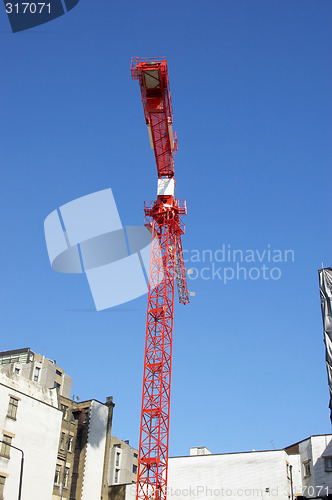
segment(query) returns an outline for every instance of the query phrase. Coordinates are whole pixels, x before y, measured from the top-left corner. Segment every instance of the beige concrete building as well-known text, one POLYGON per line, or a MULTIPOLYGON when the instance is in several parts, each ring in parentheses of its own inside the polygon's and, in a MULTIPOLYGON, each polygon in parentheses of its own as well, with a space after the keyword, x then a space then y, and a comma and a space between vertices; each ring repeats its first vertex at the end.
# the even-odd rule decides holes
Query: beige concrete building
POLYGON ((70 398, 71 393, 72 379, 64 373, 64 370, 57 365, 55 360, 48 359, 41 355, 33 352, 30 348, 24 348, 20 349, 0 352, 0 371, 13 373, 24 377, 39 384, 43 387, 48 389, 53 388, 57 388, 60 395, 70 398))
POLYGON ((120 484, 137 483, 138 454, 139 451, 129 445, 129 441, 123 441, 112 435, 111 440, 111 444, 110 457, 108 471, 108 484, 112 485, 120 484))

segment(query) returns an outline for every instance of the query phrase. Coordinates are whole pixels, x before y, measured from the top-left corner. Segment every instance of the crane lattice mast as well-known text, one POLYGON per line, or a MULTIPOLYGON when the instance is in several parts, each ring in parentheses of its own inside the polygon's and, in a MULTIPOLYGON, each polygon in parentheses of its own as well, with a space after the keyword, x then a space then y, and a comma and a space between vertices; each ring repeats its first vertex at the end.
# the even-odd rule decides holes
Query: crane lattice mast
POLYGON ((186 215, 186 201, 175 199, 174 153, 177 149, 177 138, 172 129, 173 116, 166 58, 143 59, 133 58, 131 64, 132 78, 139 80, 145 116, 151 147, 154 151, 157 167, 158 179, 157 200, 144 203, 145 224, 151 231, 152 235, 148 302, 144 370, 140 434, 138 477, 137 486, 137 500, 165 500, 167 492, 167 476, 169 429, 170 395, 172 352, 173 319, 175 278, 176 278, 180 304, 187 304, 189 301, 182 250, 181 237, 185 230, 179 215, 186 215))

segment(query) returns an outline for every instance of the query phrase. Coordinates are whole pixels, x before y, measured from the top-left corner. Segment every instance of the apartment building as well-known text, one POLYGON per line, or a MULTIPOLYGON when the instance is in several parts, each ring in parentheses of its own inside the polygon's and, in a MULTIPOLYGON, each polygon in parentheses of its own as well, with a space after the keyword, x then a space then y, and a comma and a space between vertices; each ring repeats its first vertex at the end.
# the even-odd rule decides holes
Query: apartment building
POLYGON ((60 406, 62 414, 62 422, 54 477, 53 500, 92 500, 100 500, 108 490, 108 466, 111 447, 111 428, 114 404, 112 396, 107 398, 106 403, 102 403, 94 399, 85 401, 74 401, 64 397, 60 397, 60 406))
POLYGON ((25 348, 0 352, 0 371, 14 373, 37 383, 43 387, 48 388, 57 388, 60 395, 70 398, 71 393, 72 379, 64 373, 64 370, 57 365, 55 360, 48 359, 46 357, 34 352, 29 348, 25 348))

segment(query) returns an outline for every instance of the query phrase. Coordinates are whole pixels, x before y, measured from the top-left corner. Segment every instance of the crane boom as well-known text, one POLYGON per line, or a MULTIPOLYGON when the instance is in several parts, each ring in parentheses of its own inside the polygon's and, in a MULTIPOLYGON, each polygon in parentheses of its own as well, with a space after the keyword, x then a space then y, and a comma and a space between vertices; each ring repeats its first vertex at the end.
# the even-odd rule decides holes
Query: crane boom
POLYGON ((159 178, 163 177, 170 178, 174 177, 174 159, 173 151, 177 151, 177 140, 172 128, 173 118, 171 98, 166 59, 159 58, 142 60, 138 58, 132 58, 131 70, 133 79, 138 79, 140 86, 146 122, 148 130, 151 148, 154 150, 158 174, 159 178))
POLYGON ((186 230, 179 216, 187 214, 185 200, 175 200, 174 153, 177 149, 177 140, 172 128, 173 116, 166 58, 144 59, 133 58, 131 65, 132 78, 139 80, 145 117, 148 128, 150 143, 155 155, 158 175, 157 200, 144 203, 145 224, 151 231, 152 235, 147 316, 145 354, 141 417, 138 472, 137 481, 137 500, 165 500, 167 493, 167 476, 172 349, 174 297, 174 287, 176 278, 180 302, 186 305, 189 301, 182 248, 181 236, 186 230))

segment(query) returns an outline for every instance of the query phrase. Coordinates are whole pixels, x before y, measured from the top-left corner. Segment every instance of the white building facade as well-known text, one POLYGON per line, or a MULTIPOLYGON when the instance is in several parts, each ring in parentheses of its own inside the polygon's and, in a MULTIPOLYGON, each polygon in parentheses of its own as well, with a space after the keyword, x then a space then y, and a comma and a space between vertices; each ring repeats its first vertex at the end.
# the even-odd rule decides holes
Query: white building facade
POLYGON ((38 384, 14 373, 0 373, 0 439, 6 443, 0 443, 0 499, 13 500, 18 498, 22 452, 8 445, 14 446, 24 452, 24 462, 22 482, 22 500, 33 500, 40 499, 47 500, 52 498, 52 494, 62 416, 62 412, 58 408, 57 389, 45 389, 38 384))
POLYGON ((103 473, 104 465, 108 418, 108 407, 101 403, 95 400, 92 400, 90 409, 88 433, 86 448, 85 462, 83 482, 82 493, 81 500, 100 500, 102 491, 103 481, 103 473))
MULTIPOLYGON (((332 493, 332 435, 314 436, 281 450, 255 451, 239 453, 217 454, 212 454, 204 447, 192 448, 189 456, 170 458, 168 468, 168 500, 173 500, 185 498, 194 500, 217 499, 234 499, 289 500, 294 500, 296 496, 303 496, 308 498, 317 497, 323 498, 332 493)), ((125 496, 126 500, 135 499, 135 485, 127 485, 125 496)))

